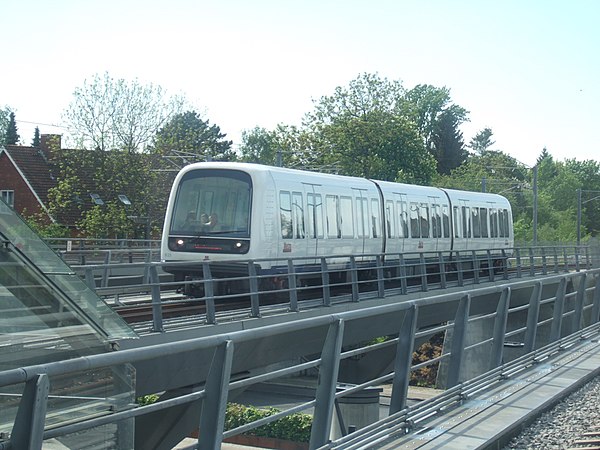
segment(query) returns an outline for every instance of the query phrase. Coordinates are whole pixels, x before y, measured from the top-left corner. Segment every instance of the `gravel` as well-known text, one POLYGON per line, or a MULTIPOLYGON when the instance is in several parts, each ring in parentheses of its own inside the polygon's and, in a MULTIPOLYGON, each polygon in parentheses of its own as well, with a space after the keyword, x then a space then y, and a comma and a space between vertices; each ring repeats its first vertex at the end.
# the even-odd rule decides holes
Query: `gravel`
POLYGON ((511 440, 502 450, 515 449, 567 449, 573 446, 574 441, 581 438, 582 434, 588 431, 594 426, 600 425, 600 376, 597 376, 578 390, 567 397, 553 408, 542 415, 519 435, 511 440))

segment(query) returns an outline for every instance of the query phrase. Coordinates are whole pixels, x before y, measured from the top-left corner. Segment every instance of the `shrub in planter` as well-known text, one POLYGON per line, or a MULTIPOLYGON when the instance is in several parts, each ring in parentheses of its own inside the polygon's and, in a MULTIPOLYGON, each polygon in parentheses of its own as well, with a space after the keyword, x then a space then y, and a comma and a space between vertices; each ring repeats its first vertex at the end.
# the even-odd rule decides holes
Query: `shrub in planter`
MULTIPOLYGON (((295 413, 247 432, 244 434, 282 439, 297 442, 309 442, 312 423, 312 416, 305 414, 295 413)), ((277 413, 280 411, 275 408, 268 408, 262 409, 250 406, 246 406, 234 403, 230 403, 227 407, 225 419, 225 431, 229 430, 277 413)))

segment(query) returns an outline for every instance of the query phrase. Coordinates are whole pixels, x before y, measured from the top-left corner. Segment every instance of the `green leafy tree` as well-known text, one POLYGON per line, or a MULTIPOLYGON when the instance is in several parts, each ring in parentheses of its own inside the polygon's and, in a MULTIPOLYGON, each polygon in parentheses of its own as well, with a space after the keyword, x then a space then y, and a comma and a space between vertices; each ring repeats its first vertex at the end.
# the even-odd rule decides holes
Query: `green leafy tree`
POLYGON ((4 144, 10 145, 14 145, 18 143, 20 138, 16 124, 15 113, 10 111, 9 116, 9 120, 7 128, 5 133, 4 144))
POLYGON ((96 74, 91 81, 85 80, 83 86, 75 89, 71 103, 63 115, 75 140, 75 146, 81 148, 99 149, 103 151, 117 149, 121 149, 132 152, 144 149, 159 129, 175 114, 181 112, 186 102, 182 96, 168 96, 162 87, 151 84, 143 85, 136 80, 130 81, 113 78, 106 72, 103 76, 96 74))
POLYGON ((423 183, 428 183, 435 171, 435 162, 432 156, 427 152, 415 123, 409 119, 405 106, 404 90, 400 81, 389 81, 374 74, 364 74, 351 81, 348 87, 337 87, 333 95, 323 97, 315 103, 315 111, 307 115, 305 125, 315 134, 313 150, 321 163, 327 165, 338 164, 343 174, 394 181, 398 180, 423 183))
POLYGON ((12 111, 10 107, 6 106, 4 108, 0 108, 0 143, 5 144, 6 134, 10 120, 10 114, 12 111))
POLYGON ((447 87, 439 88, 431 85, 419 84, 405 94, 405 108, 413 122, 414 121, 428 151, 436 158, 438 171, 445 174, 465 161, 468 155, 463 141, 462 134, 459 130, 460 125, 468 120, 468 111, 460 106, 453 103, 450 95, 450 91, 447 87))
POLYGON ((470 148, 478 155, 483 155, 491 146, 495 144, 495 141, 492 140, 493 133, 491 129, 486 127, 478 132, 471 140, 468 146, 470 148))
POLYGON ((150 152, 166 157, 172 157, 190 162, 205 160, 231 160, 236 158, 232 150, 232 140, 225 140, 226 136, 217 125, 210 125, 208 120, 204 121, 194 110, 173 115, 165 125, 154 136, 150 152))
POLYGON ((242 142, 239 150, 240 154, 240 159, 245 162, 261 163, 271 165, 276 165, 277 161, 277 152, 281 150, 277 148, 275 132, 271 132, 264 128, 258 127, 253 128, 255 129, 243 131, 241 137, 242 142))

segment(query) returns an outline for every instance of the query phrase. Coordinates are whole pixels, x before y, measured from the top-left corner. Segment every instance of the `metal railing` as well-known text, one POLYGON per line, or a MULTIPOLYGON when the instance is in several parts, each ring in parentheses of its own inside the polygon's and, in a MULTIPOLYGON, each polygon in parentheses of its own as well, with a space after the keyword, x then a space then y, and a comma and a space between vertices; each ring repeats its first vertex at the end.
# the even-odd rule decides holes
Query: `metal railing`
POLYGON ((338 399, 369 387, 391 382, 392 388, 388 421, 394 421, 395 430, 408 429, 442 410, 447 410, 477 390, 507 378, 568 346, 597 335, 600 316, 600 269, 594 269, 578 273, 563 273, 538 279, 516 280, 509 286, 473 287, 469 290, 335 314, 330 314, 274 325, 166 344, 156 345, 0 372, 0 391, 4 392, 9 387, 24 384, 23 395, 17 396, 18 408, 12 433, 0 437, 0 450, 38 448, 43 441, 111 424, 122 424, 131 419, 186 404, 196 404, 200 414, 197 449, 218 449, 223 439, 290 414, 312 408, 314 413, 309 448, 342 448, 356 438, 362 440, 379 439, 383 430, 375 425, 334 442, 329 441, 333 410, 338 399), (50 430, 45 427, 44 416, 48 402, 47 387, 54 378, 89 370, 148 361, 160 366, 166 357, 201 351, 209 353, 210 368, 205 378, 198 378, 195 384, 204 387, 190 393, 178 395, 150 405, 110 408, 102 415, 71 423, 55 424, 50 430), (244 427, 224 431, 224 418, 228 392, 296 374, 310 368, 319 369, 319 380, 314 399, 244 427), (248 373, 247 379, 233 381, 231 367, 244 368, 245 355, 238 350, 259 347, 265 353, 280 346, 281 339, 292 340, 311 335, 316 347, 306 348, 306 357, 296 360, 285 357, 277 361, 279 369, 257 374, 248 373), (342 361, 387 349, 392 353, 393 371, 345 389, 339 390, 338 373, 342 361), (408 389, 411 373, 425 366, 443 365, 445 392, 435 402, 407 408, 408 389), (441 332, 452 333, 451 344, 440 357, 420 364, 412 364, 412 355, 419 343, 441 332), (522 349, 510 365, 504 344, 508 338, 523 340, 522 349), (477 359, 483 364, 476 376, 466 376, 466 359, 477 359), (466 358, 467 353, 483 349, 487 359, 466 358), (370 336, 355 332, 367 323, 376 330, 370 336), (389 336, 385 342, 374 344, 366 339, 377 337, 377 332, 389 336), (353 331, 360 336, 352 339, 353 331))
POLYGON ((393 254, 343 255, 315 258, 258 259, 236 262, 239 271, 242 266, 248 275, 213 277, 210 263, 169 262, 170 269, 188 269, 194 265, 202 278, 176 281, 162 270, 166 264, 147 260, 143 262, 123 263, 111 262, 108 258, 104 264, 73 265, 74 269, 98 295, 122 305, 126 294, 135 294, 139 306, 143 307, 139 295, 147 295, 146 307, 152 306, 152 326, 147 331, 161 332, 168 328, 163 317, 163 310, 175 304, 182 306, 186 304, 197 308, 200 303, 206 310, 204 314, 193 313, 195 318, 210 326, 218 323, 217 305, 225 303, 236 304, 243 315, 260 317, 274 310, 272 298, 276 298, 279 309, 294 312, 318 306, 329 306, 338 302, 358 302, 394 295, 479 285, 483 283, 578 271, 593 267, 589 247, 565 246, 509 249, 501 252, 489 250, 454 252, 451 257, 442 252, 393 254), (188 291, 196 294, 173 296, 175 291, 188 291), (256 268, 265 265, 271 267, 270 272, 256 268), (239 288, 234 291, 230 290, 231 285, 239 288), (507 261, 499 266, 495 263, 507 261))

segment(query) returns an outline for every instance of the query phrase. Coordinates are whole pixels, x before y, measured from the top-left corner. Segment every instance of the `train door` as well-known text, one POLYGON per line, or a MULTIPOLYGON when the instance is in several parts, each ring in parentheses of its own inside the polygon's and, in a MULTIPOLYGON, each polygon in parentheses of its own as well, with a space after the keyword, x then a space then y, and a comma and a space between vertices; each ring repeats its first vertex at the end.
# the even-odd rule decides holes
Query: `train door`
POLYGON ((318 185, 303 183, 306 200, 306 226, 307 230, 306 237, 306 256, 318 256, 320 242, 323 238, 323 203, 322 194, 318 191, 320 186, 318 185))
POLYGON ((457 250, 465 250, 471 248, 472 234, 471 214, 471 210, 470 203, 466 200, 459 200, 459 217, 461 230, 461 234, 460 238, 461 244, 457 250))
MULTIPOLYGON (((367 250, 367 244, 370 237, 369 214, 367 193, 365 190, 353 188, 356 205, 356 231, 358 244, 359 254, 364 254, 367 250)), ((362 258, 357 258, 357 261, 362 261, 362 258)))
POLYGON ((394 192, 395 209, 397 216, 397 246, 395 247, 397 252, 401 253, 405 251, 405 247, 406 241, 409 237, 409 226, 408 205, 407 196, 406 194, 394 192))
POLYGON ((439 197, 428 196, 428 201, 430 205, 430 214, 431 232, 430 236, 431 238, 431 242, 430 246, 428 246, 431 251, 438 251, 440 238, 444 237, 443 236, 442 222, 441 209, 441 202, 439 197))

